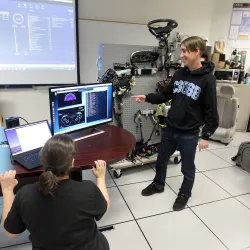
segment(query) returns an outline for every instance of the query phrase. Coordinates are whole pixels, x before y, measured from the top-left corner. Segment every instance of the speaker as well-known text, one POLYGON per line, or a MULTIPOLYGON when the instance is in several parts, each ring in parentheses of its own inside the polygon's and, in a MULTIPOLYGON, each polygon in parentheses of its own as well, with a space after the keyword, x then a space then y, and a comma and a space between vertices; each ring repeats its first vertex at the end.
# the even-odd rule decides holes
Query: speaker
POLYGON ((9 117, 5 119, 6 128, 11 128, 20 126, 19 117, 9 117))

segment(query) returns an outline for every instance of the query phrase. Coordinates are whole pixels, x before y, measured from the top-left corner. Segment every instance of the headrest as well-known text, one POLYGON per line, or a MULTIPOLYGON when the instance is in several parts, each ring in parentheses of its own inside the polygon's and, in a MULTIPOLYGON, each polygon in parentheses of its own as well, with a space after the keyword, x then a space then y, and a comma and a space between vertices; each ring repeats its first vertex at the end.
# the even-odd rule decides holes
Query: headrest
POLYGON ((223 85, 222 87, 221 85, 220 92, 220 93, 224 95, 228 95, 233 96, 235 94, 235 90, 234 86, 230 85, 223 85))

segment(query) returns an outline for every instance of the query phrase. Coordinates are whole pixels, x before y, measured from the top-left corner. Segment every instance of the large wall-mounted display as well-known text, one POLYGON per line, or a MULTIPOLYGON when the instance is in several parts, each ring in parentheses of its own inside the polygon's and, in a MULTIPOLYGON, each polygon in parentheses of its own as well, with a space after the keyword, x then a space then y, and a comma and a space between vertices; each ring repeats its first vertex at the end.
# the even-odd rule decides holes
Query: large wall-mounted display
POLYGON ((78 63, 77 56, 78 52, 77 47, 77 2, 74 0, 33 0, 19 1, 0 0, 0 29, 2 34, 0 41, 0 85, 23 84, 74 84, 78 83, 78 63))

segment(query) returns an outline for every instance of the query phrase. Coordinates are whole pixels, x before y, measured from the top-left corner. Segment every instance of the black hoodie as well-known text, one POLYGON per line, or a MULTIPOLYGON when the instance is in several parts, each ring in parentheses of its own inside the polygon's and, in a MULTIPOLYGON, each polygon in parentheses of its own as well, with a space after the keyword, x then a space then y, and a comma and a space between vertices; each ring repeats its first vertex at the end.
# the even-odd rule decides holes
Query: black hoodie
POLYGON ((162 93, 151 93, 146 96, 146 101, 155 104, 159 104, 164 103, 172 99, 172 104, 167 116, 167 125, 181 131, 185 132, 198 133, 200 127, 204 125, 202 132, 202 138, 206 140, 214 133, 218 126, 219 121, 217 108, 216 81, 213 75, 214 64, 211 62, 203 62, 201 68, 191 71, 186 67, 178 70, 174 75, 169 85, 166 86, 162 93))

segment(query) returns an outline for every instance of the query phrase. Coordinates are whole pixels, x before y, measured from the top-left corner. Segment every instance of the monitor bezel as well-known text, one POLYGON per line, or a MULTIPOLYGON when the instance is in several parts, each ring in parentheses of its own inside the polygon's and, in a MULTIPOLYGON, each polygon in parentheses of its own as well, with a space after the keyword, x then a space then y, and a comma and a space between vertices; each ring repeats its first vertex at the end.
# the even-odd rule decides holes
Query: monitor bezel
POLYGON ((68 132, 60 132, 55 134, 67 134, 69 135, 73 133, 81 131, 85 131, 91 128, 98 127, 105 124, 112 123, 114 119, 113 116, 113 107, 114 103, 113 92, 113 84, 111 83, 88 83, 88 84, 70 85, 66 86, 62 86, 50 87, 49 90, 49 101, 50 109, 51 127, 50 126, 52 135, 55 135, 54 128, 54 123, 52 107, 52 90, 56 89, 73 88, 79 88, 87 86, 103 85, 107 85, 111 84, 112 89, 111 108, 111 121, 106 121, 96 125, 92 125, 84 128, 76 129, 72 131, 68 132))
POLYGON ((17 154, 13 154, 10 146, 9 143, 7 136, 6 131, 9 131, 14 129, 18 129, 23 127, 27 127, 38 124, 45 122, 47 123, 49 130, 51 134, 51 138, 53 136, 50 125, 49 124, 48 120, 42 120, 40 121, 29 123, 15 127, 11 128, 5 128, 4 131, 7 142, 8 140, 8 144, 10 151, 11 155, 14 157, 21 156, 19 155, 25 154, 29 152, 31 152, 35 150, 41 149, 43 147, 40 147, 33 149, 29 151, 22 152, 17 154))

